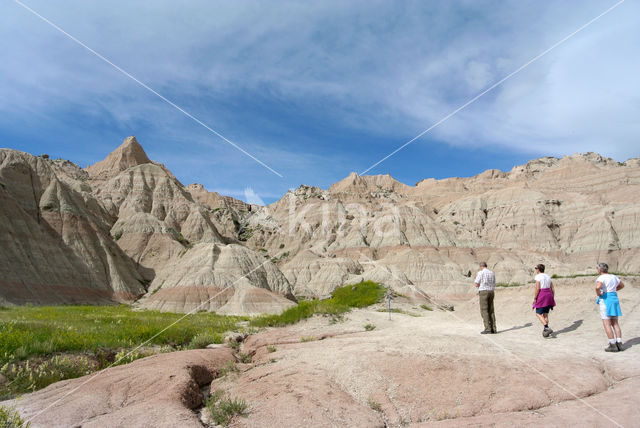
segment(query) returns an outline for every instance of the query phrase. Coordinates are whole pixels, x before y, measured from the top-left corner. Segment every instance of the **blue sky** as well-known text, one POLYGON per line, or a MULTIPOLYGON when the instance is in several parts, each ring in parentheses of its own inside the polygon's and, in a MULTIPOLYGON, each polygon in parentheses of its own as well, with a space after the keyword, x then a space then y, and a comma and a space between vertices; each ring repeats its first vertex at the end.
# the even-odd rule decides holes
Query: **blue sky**
MULTIPOLYGON (((101 160, 127 136, 135 134, 151 158, 167 165, 184 184, 199 182, 209 189, 241 198, 247 186, 269 203, 300 183, 326 187, 355 171, 362 171, 467 101, 616 3, 612 1, 393 1, 252 2, 193 1, 179 7, 176 2, 45 1, 28 0, 24 3, 282 174, 276 176, 15 3, 8 0, 0 3, 0 146, 65 158, 84 166, 101 160)), ((428 177, 472 176, 489 168, 508 170, 535 157, 593 151, 621 160, 640 155, 640 34, 638 2, 629 0, 465 109, 368 173, 389 174, 409 185, 428 177)))

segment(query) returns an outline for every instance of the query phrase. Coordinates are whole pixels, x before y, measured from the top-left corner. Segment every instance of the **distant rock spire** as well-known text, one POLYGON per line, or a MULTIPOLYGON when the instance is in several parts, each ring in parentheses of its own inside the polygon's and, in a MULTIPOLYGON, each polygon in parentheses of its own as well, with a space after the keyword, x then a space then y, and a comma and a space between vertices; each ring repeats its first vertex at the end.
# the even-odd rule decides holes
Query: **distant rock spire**
POLYGON ((129 168, 142 164, 151 163, 144 150, 135 137, 131 136, 125 139, 121 145, 103 160, 93 165, 87 167, 86 171, 93 177, 108 179, 129 168))

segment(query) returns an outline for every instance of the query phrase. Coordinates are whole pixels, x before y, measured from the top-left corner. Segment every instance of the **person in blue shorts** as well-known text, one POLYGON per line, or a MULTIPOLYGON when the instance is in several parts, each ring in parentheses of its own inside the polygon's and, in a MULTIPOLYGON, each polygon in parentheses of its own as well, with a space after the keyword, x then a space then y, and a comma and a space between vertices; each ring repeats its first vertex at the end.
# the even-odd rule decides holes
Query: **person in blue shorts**
POLYGON ((608 352, 617 352, 623 350, 621 329, 618 322, 618 317, 622 315, 619 301, 617 291, 622 289, 624 285, 616 275, 608 273, 609 266, 605 263, 598 263, 597 270, 600 275, 596 281, 597 284, 595 290, 598 297, 597 302, 599 309, 605 332, 608 338, 609 343, 605 351, 608 352))

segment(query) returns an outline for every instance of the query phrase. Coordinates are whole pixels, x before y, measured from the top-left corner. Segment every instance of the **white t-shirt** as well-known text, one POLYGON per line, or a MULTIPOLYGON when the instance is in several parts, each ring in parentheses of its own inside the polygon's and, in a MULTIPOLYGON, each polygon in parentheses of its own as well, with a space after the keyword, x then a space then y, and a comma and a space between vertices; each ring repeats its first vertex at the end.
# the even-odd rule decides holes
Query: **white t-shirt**
POLYGON ((486 268, 484 268, 478 272, 475 281, 476 284, 479 284, 478 291, 494 290, 495 286, 495 276, 493 272, 486 268))
POLYGON ((602 283, 601 288, 602 292, 615 292, 620 282, 619 278, 617 276, 610 274, 602 274, 597 278, 596 283, 602 283))
POLYGON ((544 273, 538 273, 534 278, 536 282, 540 282, 540 289, 546 289, 551 288, 551 277, 548 275, 544 273))

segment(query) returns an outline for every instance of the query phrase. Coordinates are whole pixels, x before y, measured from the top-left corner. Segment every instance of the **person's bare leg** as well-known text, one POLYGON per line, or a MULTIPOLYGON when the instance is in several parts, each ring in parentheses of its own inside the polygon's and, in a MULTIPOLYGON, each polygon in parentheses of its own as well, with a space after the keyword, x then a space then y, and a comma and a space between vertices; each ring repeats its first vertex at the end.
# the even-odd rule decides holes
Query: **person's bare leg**
POLYGON ((617 318, 612 318, 608 321, 610 321, 611 326, 613 329, 616 338, 622 338, 621 329, 619 325, 618 320, 617 318))
POLYGON ((603 319, 603 325, 605 330, 606 336, 607 334, 608 339, 614 339, 613 329, 612 328, 611 323, 612 319, 603 319))
POLYGON ((548 325, 549 321, 549 317, 548 315, 550 314, 546 313, 544 315, 543 313, 545 324, 546 325, 548 325))
POLYGON ((544 316, 546 314, 537 314, 536 312, 536 315, 544 327, 547 323, 544 316))

